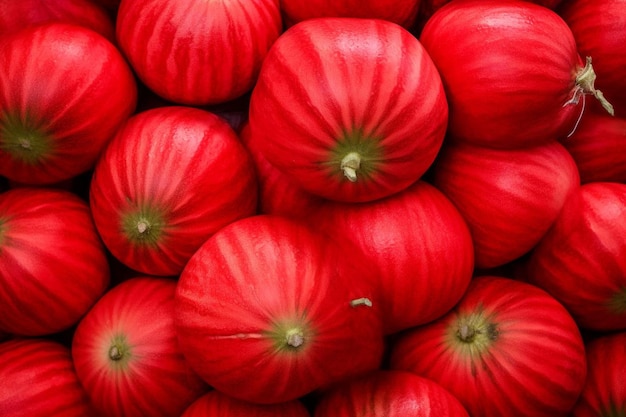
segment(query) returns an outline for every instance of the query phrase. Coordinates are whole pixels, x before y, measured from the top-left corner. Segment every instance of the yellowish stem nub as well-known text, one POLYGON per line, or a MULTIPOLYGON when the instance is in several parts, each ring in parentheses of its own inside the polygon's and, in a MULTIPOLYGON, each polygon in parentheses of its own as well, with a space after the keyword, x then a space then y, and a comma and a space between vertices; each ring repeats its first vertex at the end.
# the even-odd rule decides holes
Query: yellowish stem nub
POLYGON ((360 167, 361 163, 361 156, 356 152, 350 152, 343 158, 341 162, 340 167, 343 172, 345 177, 352 182, 357 182, 357 173, 360 167))

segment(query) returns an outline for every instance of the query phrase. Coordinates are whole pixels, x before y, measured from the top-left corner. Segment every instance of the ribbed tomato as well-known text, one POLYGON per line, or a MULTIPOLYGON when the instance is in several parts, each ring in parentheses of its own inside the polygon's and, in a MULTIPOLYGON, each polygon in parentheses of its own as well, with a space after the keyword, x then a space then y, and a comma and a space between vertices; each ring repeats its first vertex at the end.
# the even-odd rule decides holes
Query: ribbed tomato
POLYGON ((544 291, 527 283, 497 276, 479 276, 474 278, 464 297, 450 313, 432 323, 410 330, 397 339, 391 348, 391 368, 410 371, 439 383, 458 398, 472 417, 547 417, 564 416, 573 408, 585 382, 587 369, 583 339, 573 318, 559 302, 544 291))
POLYGON ((50 339, 14 339, 0 343, 0 415, 4 417, 83 417, 96 415, 91 408, 87 395, 80 383, 74 370, 70 350, 65 346, 50 339))
POLYGON ((314 417, 358 417, 362 416, 375 417, 469 417, 467 412, 456 397, 435 382, 409 372, 396 370, 381 370, 344 382, 321 394, 314 410, 314 417))
POLYGON ((258 82, 252 92, 250 106, 250 125, 253 135, 258 135, 262 152, 269 162, 307 191, 331 199, 345 201, 371 201, 404 189, 421 177, 432 163, 443 142, 447 123, 447 102, 439 75, 429 56, 412 34, 396 24, 383 20, 347 18, 319 18, 304 21, 290 28, 274 44, 263 63, 258 82))
POLYGON ((445 314, 461 299, 472 277, 474 265, 474 245, 467 224, 452 202, 433 186, 423 181, 418 181, 407 189, 387 198, 367 203, 357 204, 329 202, 308 216, 309 221, 328 234, 330 239, 343 239, 352 252, 364 254, 364 261, 374 270, 381 293, 380 300, 385 333, 390 334, 429 322, 445 314))
POLYGON ((527 269, 530 282, 545 289, 567 307, 581 327, 596 330, 626 330, 626 239, 626 184, 603 182, 595 182, 582 185, 572 197, 567 201, 553 226, 542 239, 531 255, 527 269))
POLYGON ((245 122, 239 135, 240 138, 248 150, 254 162, 259 188, 258 200, 260 213, 284 215, 290 217, 306 217, 315 211, 327 200, 317 195, 309 193, 267 161, 259 147, 259 141, 258 134, 253 136, 249 123, 245 122))
POLYGON ((131 117, 108 145, 97 164, 90 186, 90 199, 95 223, 104 242, 114 256, 132 269, 151 275, 178 275, 189 258, 211 234, 232 221, 255 213, 257 205, 257 187, 254 166, 248 153, 226 121, 207 111, 186 106, 166 106, 145 111, 131 117))
POLYGON ((293 400, 344 378, 379 367, 383 351, 383 340, 377 294, 369 280, 370 273, 357 257, 348 254, 304 223, 278 216, 258 215, 234 222, 214 234, 191 258, 179 278, 176 296, 176 326, 181 347, 188 361, 200 376, 216 389, 241 400, 257 403, 276 403, 293 400))
POLYGON ((101 35, 87 28, 70 24, 54 22, 25 29, 7 37, 0 45, 0 173, 13 181, 36 184, 51 184, 74 177, 91 169, 100 153, 119 127, 136 108, 137 88, 132 72, 118 49, 101 35))
POLYGON ((109 286, 109 265, 105 251, 93 223, 89 207, 86 202, 67 191, 39 188, 16 188, 0 194, 0 330, 20 335, 35 336, 55 333, 73 326, 103 294, 109 286))
POLYGON ((579 185, 579 175, 573 158, 561 144, 555 141, 543 145, 522 149, 494 149, 459 143, 443 147, 433 171, 433 182, 457 207, 469 226, 475 245, 476 267, 486 269, 501 266, 526 254, 537 244, 556 219, 568 196, 574 193, 579 185))
POLYGON ((581 395, 571 415, 573 417, 618 417, 626 415, 626 331, 617 333, 601 335, 589 341, 586 345, 586 352, 588 367, 588 376, 581 395))
POLYGON ((281 9, 287 26, 309 19, 323 17, 339 17, 372 18, 387 20, 409 29, 415 20, 421 0, 337 0, 333 1, 323 0, 281 0, 281 9))
POLYGON ((113 21, 107 11, 99 5, 89 0, 58 0, 51 2, 44 0, 22 0, 20 1, 4 1, 0 10, 0 35, 6 35, 30 26, 57 21, 82 25, 99 33, 112 42, 115 40, 115 30, 113 21))
POLYGON ((257 404, 239 400, 216 390, 212 390, 198 399, 188 407, 180 417, 271 417, 309 417, 310 415, 306 407, 298 400, 294 400, 273 404, 257 404))
POLYGON ((119 44, 141 80, 152 90, 163 98, 176 103, 191 105, 200 105, 220 103, 234 99, 249 91, 255 83, 261 63, 270 47, 283 30, 278 0, 253 0, 239 1, 217 0, 123 0, 118 8, 116 29, 119 44))
POLYGON ((95 408, 104 416, 125 416, 178 417, 194 401, 207 391, 208 387, 191 369, 183 356, 178 344, 174 326, 174 297, 177 283, 170 278, 134 277, 119 284, 106 293, 79 323, 73 336, 72 345, 72 357, 78 377, 95 408))
POLYGON ((440 72, 450 105, 449 135, 452 140, 500 148, 515 148, 541 144, 565 136, 573 130, 576 120, 583 110, 582 102, 587 94, 601 95, 592 87, 595 76, 591 62, 584 63, 577 50, 574 37, 568 26, 557 13, 543 6, 520 0, 494 2, 490 0, 460 0, 450 2, 436 11, 423 28, 420 39, 440 72))
POLYGON ((560 141, 570 153, 576 162, 582 183, 605 181, 626 183, 626 134, 626 117, 613 117, 609 115, 595 112, 587 112, 582 118, 575 132, 569 137, 560 141))
POLYGON ((576 41, 577 47, 581 54, 593 57, 594 68, 598 78, 597 85, 604 93, 609 101, 614 105, 616 115, 626 118, 626 77, 622 76, 626 64, 626 55, 623 48, 626 43, 626 0, 569 0, 563 2, 563 6, 559 12, 570 28, 576 41))

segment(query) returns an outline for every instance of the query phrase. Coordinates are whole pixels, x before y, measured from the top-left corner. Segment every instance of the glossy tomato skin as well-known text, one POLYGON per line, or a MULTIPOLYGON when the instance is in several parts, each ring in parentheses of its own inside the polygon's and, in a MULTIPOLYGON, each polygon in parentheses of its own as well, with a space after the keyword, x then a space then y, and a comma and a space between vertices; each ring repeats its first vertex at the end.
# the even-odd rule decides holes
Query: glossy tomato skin
POLYGON ((78 324, 72 340, 72 357, 78 377, 95 408, 105 416, 131 416, 178 417, 194 401, 209 389, 200 378, 189 367, 179 347, 174 326, 174 298, 176 283, 173 279, 142 276, 136 276, 117 285, 104 295, 78 324))
POLYGON ((85 27, 59 22, 54 22, 25 29, 8 37, 0 45, 0 142, 0 174, 17 182, 36 184, 50 184, 69 179, 92 169, 98 156, 119 127, 135 109, 137 97, 137 86, 130 68, 117 48, 103 36, 85 27))
MULTIPOLYGON (((623 47, 626 42, 626 0, 569 0, 563 2, 563 6, 558 11, 571 29, 581 55, 592 57, 596 74, 597 74, 596 87, 602 91, 608 100, 615 107, 615 114, 621 117, 626 117, 626 79, 621 75, 626 64, 626 56, 623 52, 623 47)), ((595 104, 591 103, 599 112, 604 111, 595 104)))
POLYGON ((77 377, 73 366, 70 350, 65 346, 52 340, 35 338, 29 339, 18 338, 0 343, 0 414, 4 417, 47 417, 51 416, 66 417, 82 417, 95 415, 91 407, 87 396, 77 377))
POLYGON ((586 343, 586 351, 589 373, 582 393, 572 413, 572 417, 620 416, 626 413, 626 332, 617 332, 612 334, 600 335, 586 343))
POLYGON ((543 288, 566 306, 581 327, 594 330, 615 330, 626 329, 626 243, 623 238, 626 233, 626 184, 603 182, 595 182, 582 185, 566 203, 556 222, 533 251, 527 268, 529 281, 543 288))
POLYGON ((6 332, 26 336, 42 336, 62 331, 76 324, 79 320, 107 289, 109 284, 109 265, 105 250, 96 231, 87 203, 68 191, 39 188, 15 188, 0 194, 0 329, 6 332))
POLYGON ((372 18, 390 21, 406 28, 410 28, 415 20, 419 6, 421 0, 368 0, 364 1, 350 0, 342 0, 330 2, 326 0, 283 0, 281 3, 281 9, 287 26, 291 26, 296 23, 312 18, 327 17, 341 17, 372 18))
POLYGON ((583 340, 576 324, 565 308, 546 292, 530 284, 498 276, 479 276, 474 278, 466 294, 453 311, 432 323, 406 332, 391 347, 391 369, 406 370, 436 381, 458 398, 472 416, 481 417, 544 417, 564 416, 572 409, 583 387, 586 376, 586 360, 583 340), (475 333, 465 335, 475 339, 464 342, 461 338, 463 325, 473 326, 475 333))
POLYGON ((626 183, 626 148, 624 144, 626 140, 626 118, 595 112, 586 112, 577 128, 571 136, 560 141, 571 154, 575 161, 581 178, 581 183, 598 182, 604 181, 626 183))
POLYGON ((458 143, 444 148, 440 154, 433 170, 433 182, 456 206, 468 224, 475 244, 476 266, 481 269, 488 269, 504 265, 528 253, 540 240, 556 219, 567 198, 576 191, 580 181, 575 161, 562 145, 554 141, 537 147, 518 149, 495 149, 458 143))
POLYGON ((181 417, 224 417, 235 416, 258 417, 309 417, 310 413, 301 401, 297 400, 293 400, 276 404, 256 404, 236 399, 217 390, 212 390, 195 401, 185 410, 181 417))
POLYGON ((54 21, 59 21, 81 25, 96 31, 112 42, 115 42, 115 32, 113 20, 103 7, 88 0, 58 0, 53 3, 42 0, 25 0, 17 2, 4 1, 0 10, 0 35, 3 36, 27 27, 54 21))
POLYGON ((282 32, 282 22, 280 14, 278 0, 252 0, 243 2, 190 0, 123 0, 119 6, 116 26, 118 43, 141 80, 158 95, 174 103, 193 105, 215 104, 235 99, 250 90, 256 80, 261 63, 270 47, 282 32))
POLYGON ((322 206, 309 217, 310 221, 328 234, 330 239, 344 239, 353 252, 362 251, 366 263, 376 271, 377 280, 380 286, 384 326, 386 333, 390 334, 429 322, 447 313, 461 298, 468 286, 474 270, 474 244, 466 222, 452 202, 433 186, 423 181, 418 181, 407 189, 390 197, 372 202, 360 204, 330 202, 322 206))
POLYGON ((249 123, 245 122, 239 136, 249 152, 254 162, 258 181, 258 211, 263 214, 283 215, 289 217, 304 218, 314 213, 327 200, 317 195, 309 193, 267 161, 260 148, 259 136, 252 133, 249 123))
POLYGON ((351 263, 352 259, 336 245, 301 222, 278 216, 260 215, 240 220, 225 227, 208 239, 190 260, 179 278, 176 296, 176 326, 181 347, 190 364, 213 388, 244 401, 268 404, 294 400, 320 388, 356 374, 378 368, 382 359, 383 339, 376 291, 368 280, 367 269, 351 263))
POLYGON ((489 0, 462 0, 448 3, 442 7, 428 20, 419 38, 440 71, 450 106, 449 136, 452 140, 499 148, 516 148, 541 144, 566 135, 573 129, 576 119, 581 112, 582 103, 566 105, 576 94, 576 75, 583 66, 571 30, 555 11, 526 1, 508 1, 495 3, 489 0))
POLYGON ((435 382, 406 371, 394 370, 382 370, 369 373, 363 376, 346 381, 322 393, 315 406, 314 417, 356 417, 366 415, 370 417, 433 417, 437 416, 460 417, 469 417, 467 412, 456 397, 435 382))
POLYGON ((439 75, 430 58, 414 36, 398 25, 384 20, 347 18, 319 18, 303 21, 287 30, 273 46, 263 64, 258 82, 252 92, 250 106, 250 125, 253 135, 263 135, 260 148, 266 159, 308 192, 330 199, 349 202, 371 201, 404 189, 421 177, 432 163, 443 142, 447 121, 447 102, 439 75), (354 177, 350 179, 350 156, 359 155, 354 177))
POLYGON ((183 106, 166 106, 145 111, 130 118, 107 147, 96 166, 90 187, 90 200, 96 225, 104 242, 115 257, 131 268, 146 274, 166 276, 179 274, 190 257, 211 234, 232 221, 254 214, 257 206, 257 187, 254 166, 248 153, 226 121, 205 110, 183 106))

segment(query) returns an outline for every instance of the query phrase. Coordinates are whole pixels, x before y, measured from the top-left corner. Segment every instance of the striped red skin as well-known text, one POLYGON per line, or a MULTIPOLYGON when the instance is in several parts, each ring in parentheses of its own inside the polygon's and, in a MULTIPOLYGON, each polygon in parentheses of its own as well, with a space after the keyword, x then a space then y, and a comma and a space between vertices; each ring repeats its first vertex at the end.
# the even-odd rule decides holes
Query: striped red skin
POLYGON ((125 416, 177 417, 194 401, 208 390, 206 384, 192 371, 179 348, 174 325, 174 295, 177 286, 174 279, 138 276, 118 284, 103 296, 81 321, 77 327, 72 342, 72 356, 78 377, 96 409, 106 416, 125 416), (118 346, 123 356, 116 361, 110 356, 113 346, 118 346))
POLYGON ((176 326, 181 348, 192 367, 215 389, 239 399, 255 403, 274 404, 299 398, 319 388, 355 374, 378 368, 382 358, 383 340, 376 293, 370 285, 365 266, 352 266, 353 258, 303 223, 278 216, 262 215, 244 219, 225 227, 209 239, 190 260, 180 277, 176 297, 176 326), (368 298, 373 305, 351 305, 352 300, 368 298), (290 342, 289 334, 298 336, 290 342))
POLYGON ((626 118, 620 117, 614 117, 607 114, 588 112, 583 117, 575 132, 569 137, 564 139, 560 142, 566 147, 576 162, 582 183, 605 181, 626 183, 626 144, 626 118))
POLYGON ((495 4, 489 0, 462 0, 448 3, 442 7, 429 19, 419 38, 438 68, 445 87, 450 106, 449 136, 452 140, 499 148, 515 148, 542 144, 566 135, 573 129, 576 119, 581 112, 582 98, 578 104, 566 105, 576 91, 576 75, 584 65, 578 54, 573 35, 563 20, 553 10, 525 1, 508 1, 495 4))
POLYGON ((338 385, 329 390, 322 393, 315 406, 314 417, 357 417, 361 416, 376 417, 438 417, 442 416, 453 417, 470 417, 457 398, 434 381, 419 376, 409 372, 396 370, 382 370, 373 372, 363 376, 338 385))
POLYGON ((0 35, 4 36, 29 26, 55 21, 59 21, 81 25, 91 29, 99 33, 110 41, 115 42, 115 30, 113 20, 104 8, 88 0, 58 0, 53 3, 43 0, 23 0, 18 2, 12 1, 3 1, 0 10, 0 35))
POLYGON ((574 193, 579 185, 579 176, 575 162, 565 148, 556 141, 535 147, 523 149, 499 150, 463 144, 447 145, 440 154, 433 171, 433 182, 457 207, 469 226, 475 245, 476 266, 482 270, 504 265, 526 254, 536 245, 556 219, 568 196, 574 193))
POLYGON ((96 415, 92 412, 88 398, 76 375, 72 361, 70 351, 66 346, 48 339, 14 339, 0 343, 0 403, 0 414, 4 417, 82 417, 96 415))
POLYGON ((596 85, 615 107, 615 114, 621 117, 626 117, 626 81, 621 74, 626 66, 626 55, 623 51, 626 40, 626 0, 569 0, 563 2, 563 6, 559 10, 560 14, 570 27, 576 41, 578 49, 582 55, 592 56, 597 78, 596 85))
POLYGON ((626 232, 626 184, 596 182, 583 185, 573 197, 568 200, 558 218, 552 227, 533 251, 527 267, 530 282, 545 289, 566 306, 582 328, 597 330, 611 330, 626 329, 626 243, 624 239, 626 232))
POLYGON ((149 110, 132 116, 109 144, 98 163, 91 182, 90 197, 95 223, 105 244, 114 256, 130 268, 151 275, 178 275, 189 258, 209 236, 228 223, 255 213, 257 205, 257 185, 253 162, 248 153, 228 123, 214 114, 200 109, 181 106, 171 106, 149 110), (144 233, 137 233, 141 215, 152 223, 151 228, 144 233))
POLYGON ((307 191, 331 199, 343 201, 369 201, 386 196, 404 189, 421 177, 432 163, 443 142, 447 121, 447 103, 439 75, 432 62, 416 38, 399 26, 389 22, 376 19, 320 18, 304 21, 286 31, 274 45, 264 62, 258 82, 252 92, 250 106, 250 125, 252 131, 266 132, 261 149, 267 160, 307 191), (341 167, 341 160, 352 151, 365 152, 355 183, 347 179, 341 167))
POLYGON ((27 336, 39 336, 55 333, 73 326, 109 287, 109 267, 105 250, 95 229, 88 205, 76 196, 67 191, 39 188, 19 188, 0 193, 0 329, 6 332, 27 336))
POLYGON ((230 417, 235 416, 258 417, 310 417, 310 413, 300 400, 294 400, 276 404, 256 404, 239 400, 215 390, 212 390, 198 399, 185 410, 181 417, 230 417))
POLYGON ((588 368, 588 374, 585 386, 579 399, 572 413, 572 417, 621 417, 626 415, 626 331, 599 336, 587 342, 586 349, 588 368))
POLYGON ((304 190, 267 161, 259 148, 259 141, 263 139, 259 135, 263 132, 255 132, 254 136, 247 121, 242 128, 239 136, 251 155, 255 165, 259 187, 259 212, 265 214, 273 214, 299 218, 304 218, 316 211, 326 200, 304 190))
POLYGON ((326 0, 281 0, 281 8, 285 22, 289 26, 307 19, 325 17, 348 17, 382 19, 395 23, 409 29, 415 20, 419 6, 421 0, 388 0, 384 1, 376 0, 342 0, 330 2, 326 0))
POLYGON ((0 151, 0 174, 18 182, 37 184, 49 184, 72 178, 91 169, 100 153, 122 122, 126 120, 134 110, 137 97, 137 86, 131 70, 117 48, 102 36, 92 30, 79 26, 56 22, 19 31, 0 45, 0 151), (30 147, 20 144, 20 140, 31 135, 42 136, 41 140, 32 139, 30 147), (45 143, 43 152, 33 151, 41 142, 45 143), (32 162, 33 153, 40 156, 32 162))
MULTIPOLYGON (((428 19, 440 8, 452 0, 421 0, 419 5, 420 7, 418 12, 416 25, 417 33, 420 33, 428 19)), ((526 0, 557 11, 563 0, 526 0)))
POLYGON ((404 333, 391 347, 391 369, 407 370, 438 382, 458 398, 472 417, 564 417, 573 407, 583 387, 586 376, 586 362, 583 340, 576 324, 565 308, 541 289, 526 283, 496 276, 477 276, 472 282, 464 297, 454 310, 434 322, 404 333), (462 341, 459 335, 463 321, 472 314, 477 321, 485 320, 496 327, 486 330, 492 338, 481 344, 462 341))
POLYGON ((366 204, 330 203, 323 206, 308 218, 316 227, 328 233, 331 238, 346 240, 353 251, 363 251, 368 266, 374 269, 380 285, 383 320, 386 333, 390 334, 429 322, 445 314, 461 299, 472 277, 474 264, 474 246, 467 224, 452 202, 433 186, 423 181, 419 181, 405 190, 392 196, 366 204))
POLYGON ((235 99, 250 90, 257 78, 260 66, 270 47, 282 32, 282 24, 278 0, 219 0, 215 1, 193 0, 124 0, 120 5, 117 16, 117 40, 139 77, 146 85, 160 96, 176 103, 192 105, 215 104, 235 99))

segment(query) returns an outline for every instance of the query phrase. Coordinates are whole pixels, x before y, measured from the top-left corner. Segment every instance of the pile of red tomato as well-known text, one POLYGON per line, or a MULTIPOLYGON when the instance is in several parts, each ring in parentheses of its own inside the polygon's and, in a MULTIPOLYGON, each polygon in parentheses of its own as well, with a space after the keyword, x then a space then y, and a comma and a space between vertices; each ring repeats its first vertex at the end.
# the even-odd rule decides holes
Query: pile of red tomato
POLYGON ((214 0, 25 0, 0 2, 0 416, 192 417, 215 416, 302 417, 435 417, 619 417, 626 412, 626 0, 214 0))

